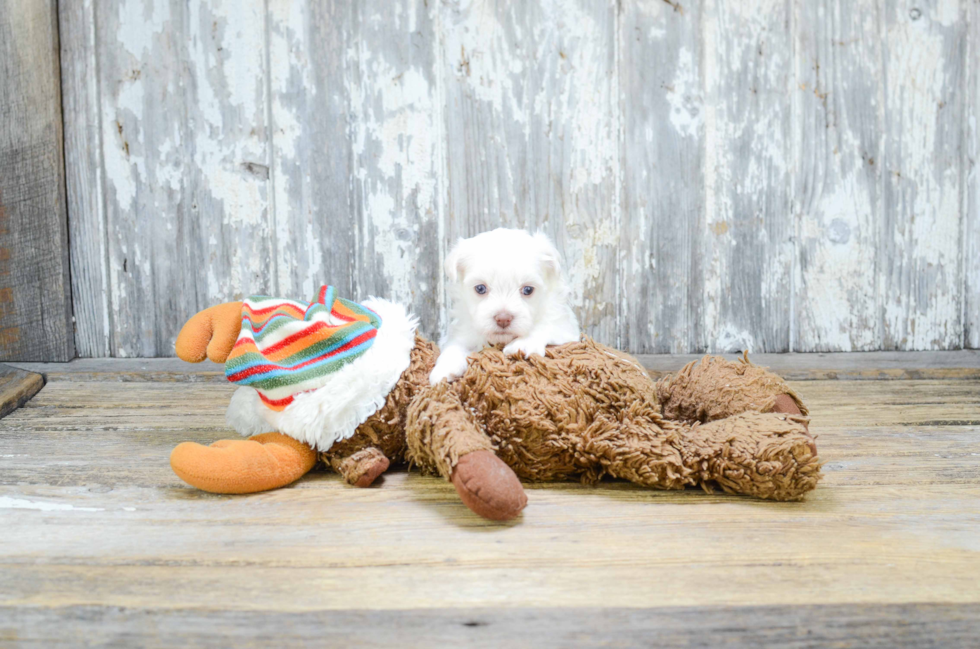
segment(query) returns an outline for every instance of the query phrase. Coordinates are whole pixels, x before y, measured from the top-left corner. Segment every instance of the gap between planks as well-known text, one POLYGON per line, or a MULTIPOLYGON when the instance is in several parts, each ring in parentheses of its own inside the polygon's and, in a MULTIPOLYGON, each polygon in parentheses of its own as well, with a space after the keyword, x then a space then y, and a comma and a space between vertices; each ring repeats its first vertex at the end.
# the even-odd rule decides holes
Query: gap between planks
MULTIPOLYGON (((754 363, 768 368, 789 380, 973 380, 980 379, 980 349, 930 352, 874 352, 750 354, 749 359, 754 363)), ((176 358, 104 359, 74 359, 67 363, 11 363, 14 367, 43 374, 53 381, 207 381, 224 382, 223 366, 206 361, 199 364, 187 363, 176 358)), ((639 355, 635 356, 654 377, 681 369, 684 365, 704 356, 700 354, 684 355, 639 355)), ((721 354, 726 358, 735 359, 738 354, 721 354)))

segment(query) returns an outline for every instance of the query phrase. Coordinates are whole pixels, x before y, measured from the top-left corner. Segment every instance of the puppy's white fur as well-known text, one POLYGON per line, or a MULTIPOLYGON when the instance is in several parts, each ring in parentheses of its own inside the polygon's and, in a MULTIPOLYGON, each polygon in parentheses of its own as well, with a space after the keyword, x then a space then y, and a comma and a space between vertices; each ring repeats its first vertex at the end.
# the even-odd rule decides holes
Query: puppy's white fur
POLYGON ((546 346, 572 342, 580 339, 580 329, 575 315, 567 303, 568 291, 563 275, 559 253, 545 234, 539 233, 532 235, 522 230, 501 228, 459 241, 446 259, 446 271, 449 279, 452 308, 449 330, 440 343, 441 353, 429 378, 432 384, 464 374, 467 366, 466 357, 487 345, 503 343, 505 354, 544 354, 546 346), (511 321, 502 327, 498 321, 505 322, 509 316, 511 321))

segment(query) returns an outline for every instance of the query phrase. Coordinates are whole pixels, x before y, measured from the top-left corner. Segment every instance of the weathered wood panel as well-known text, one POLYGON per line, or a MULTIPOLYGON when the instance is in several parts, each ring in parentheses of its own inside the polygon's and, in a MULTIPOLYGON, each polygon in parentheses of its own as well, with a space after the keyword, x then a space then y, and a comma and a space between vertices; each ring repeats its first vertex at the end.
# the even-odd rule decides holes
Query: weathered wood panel
POLYGON ((178 326, 195 308, 257 291, 307 299, 321 282, 334 283, 348 295, 384 294, 411 304, 431 337, 445 325, 444 252, 457 238, 502 225, 546 230, 565 253, 576 308, 589 335, 635 352, 927 349, 980 345, 980 185, 973 170, 977 153, 977 40, 976 4, 945 0, 920 7, 905 0, 751 0, 502 3, 490 1, 370 3, 254 0, 239 5, 183 0, 85 0, 62 5, 67 151, 78 347, 83 355, 169 355, 178 326))
POLYGON ((961 154, 964 134, 965 100, 964 49, 966 45, 966 25, 960 0, 939 0, 927 4, 905 0, 882 0, 880 7, 884 73, 883 123, 885 132, 882 207, 878 251, 878 284, 882 323, 881 346, 886 349, 945 349, 963 344, 961 257, 961 154))
POLYGON ((36 373, 19 369, 6 365, 0 364, 0 419, 20 407, 36 394, 43 386, 45 382, 43 375, 36 373))
POLYGON ((704 347, 698 337, 703 328, 704 284, 700 242, 706 231, 704 216, 704 148, 702 68, 700 36, 701 15, 699 3, 666 3, 661 0, 625 3, 620 21, 619 44, 622 53, 619 68, 623 113, 623 175, 624 199, 619 271, 623 288, 620 345, 635 352, 683 353, 704 347))
POLYGON ((705 0, 703 7, 703 38, 705 149, 704 167, 706 227, 699 252, 704 274, 704 315, 699 348, 721 351, 753 350, 789 351, 790 341, 793 261, 795 256, 791 166, 792 160, 789 101, 793 78, 792 4, 787 0, 705 0))
POLYGON ((104 168, 102 156, 102 120, 99 88, 96 23, 93 0, 60 3, 58 8, 61 46, 61 72, 66 180, 72 286, 76 352, 80 357, 107 356, 111 354, 112 334, 112 304, 109 287, 104 191, 104 168))
POLYGON ((302 2, 291 0, 270 0, 268 7, 269 35, 269 73, 271 113, 272 181, 274 187, 275 291, 280 295, 309 300, 322 282, 333 284, 346 296, 354 295, 356 235, 354 225, 351 142, 348 88, 352 17, 350 2, 302 2))
MULTIPOLYGON (((234 386, 199 384, 192 388, 162 379, 157 370, 172 360, 85 360, 67 366, 103 368, 86 377, 53 371, 40 395, 0 422, 0 502, 5 534, 0 553, 0 640, 49 644, 70 634, 94 642, 119 637, 138 645, 144 632, 200 645, 218 630, 262 640, 310 632, 320 639, 388 642, 398 630, 439 638, 478 640, 477 632, 521 632, 517 645, 555 642, 642 643, 641 631, 681 646, 710 638, 753 646, 813 643, 958 646, 975 645, 980 507, 980 469, 975 454, 980 436, 980 384, 975 380, 794 382, 809 404, 826 476, 803 503, 775 503, 697 491, 660 492, 609 479, 594 487, 571 482, 528 486, 529 506, 517 522, 503 526, 472 515, 447 481, 394 469, 376 489, 352 489, 331 473, 317 470, 287 489, 246 496, 209 495, 182 484, 166 463, 173 445, 187 439, 206 442, 229 435, 222 411, 234 386), (592 636, 587 623, 597 624, 621 635, 592 636)), ((838 370, 870 371, 887 358, 902 370, 900 353, 838 355, 838 370)), ((921 360, 977 356, 977 352, 909 356, 921 360)), ((822 356, 797 354, 796 359, 810 364, 822 356)), ((411 646, 416 635, 395 639, 411 646)))
POLYGON ((442 309, 441 289, 442 166, 437 86, 434 81, 437 40, 426 3, 409 1, 397 3, 270 3, 270 46, 278 289, 284 295, 309 296, 322 281, 335 284, 350 296, 385 295, 412 305, 427 330, 437 330, 442 309))
POLYGON ((179 0, 97 2, 95 12, 105 190, 108 273, 110 289, 111 354, 122 356, 171 355, 177 331, 186 318, 204 306, 254 293, 272 291, 272 239, 268 206, 269 184, 266 85, 264 71, 265 12, 263 2, 189 3, 179 0))
POLYGON ((964 98, 966 109, 964 124, 963 175, 965 179, 963 245, 964 329, 964 347, 980 348, 980 3, 970 1, 967 5, 969 31, 966 46, 966 65, 967 81, 964 98))
MULTIPOLYGON (((753 354, 750 359, 753 363, 768 368, 789 380, 902 380, 913 379, 980 380, 980 350, 957 350, 940 352, 901 352, 753 354)), ((15 363, 18 368, 47 375, 51 380, 83 382, 167 382, 227 384, 222 366, 208 361, 198 364, 190 364, 175 358, 126 359, 78 358, 69 363, 15 363)), ((690 362, 701 358, 700 354, 667 354, 663 355, 638 355, 637 359, 654 376, 677 371, 690 362)), ((728 357, 734 361, 738 355, 728 357)))
POLYGON ((366 611, 362 610, 283 612, 260 610, 236 611, 211 607, 205 611, 181 609, 123 608, 95 606, 56 607, 24 606, 0 611, 0 627, 17 629, 17 640, 27 646, 52 646, 68 638, 82 637, 95 646, 129 645, 182 648, 187 646, 224 648, 231 644, 242 649, 278 646, 318 648, 324 646, 386 647, 461 646, 476 648, 509 646, 558 647, 622 647, 649 646, 653 638, 658 647, 697 649, 724 647, 766 648, 842 646, 886 646, 896 649, 972 649, 980 630, 980 604, 936 604, 852 605, 768 606, 617 608, 454 608, 366 611))
POLYGON ((0 7, 0 359, 13 360, 63 361, 74 357, 65 198, 57 4, 52 0, 4 2, 0 7))
POLYGON ((795 348, 808 351, 867 350, 881 346, 875 277, 878 224, 881 215, 880 188, 883 139, 880 115, 883 67, 875 0, 826 0, 797 2, 796 23, 806 27, 796 30, 797 86, 793 91, 798 111, 795 194, 799 217, 795 285, 795 313, 791 313, 797 328, 795 348))
POLYGON ((500 226, 543 230, 551 236, 564 255, 577 313, 586 332, 615 345, 619 334, 619 286, 618 267, 621 213, 619 191, 620 160, 616 54, 617 4, 577 0, 573 2, 510 3, 502 2, 442 3, 440 17, 444 38, 441 82, 444 86, 445 139, 448 181, 447 246, 457 239, 500 226))
POLYGON ((353 3, 352 46, 348 49, 350 111, 354 229, 357 242, 354 258, 356 296, 383 295, 410 304, 421 319, 423 330, 436 332, 441 311, 443 205, 442 181, 445 177, 437 61, 438 51, 433 12, 438 4, 422 0, 365 0, 353 3))

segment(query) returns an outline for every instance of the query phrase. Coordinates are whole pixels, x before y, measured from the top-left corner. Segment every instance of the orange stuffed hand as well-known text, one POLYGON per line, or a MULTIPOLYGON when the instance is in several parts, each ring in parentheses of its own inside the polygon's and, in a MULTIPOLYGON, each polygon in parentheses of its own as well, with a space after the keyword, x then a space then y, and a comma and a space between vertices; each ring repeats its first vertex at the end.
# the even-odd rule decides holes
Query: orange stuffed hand
POLYGON ((241 326, 241 312, 243 303, 239 301, 225 303, 213 306, 199 312, 190 318, 183 326, 177 338, 175 345, 177 356, 186 362, 202 362, 206 357, 215 363, 224 363, 231 351, 238 337, 241 326))

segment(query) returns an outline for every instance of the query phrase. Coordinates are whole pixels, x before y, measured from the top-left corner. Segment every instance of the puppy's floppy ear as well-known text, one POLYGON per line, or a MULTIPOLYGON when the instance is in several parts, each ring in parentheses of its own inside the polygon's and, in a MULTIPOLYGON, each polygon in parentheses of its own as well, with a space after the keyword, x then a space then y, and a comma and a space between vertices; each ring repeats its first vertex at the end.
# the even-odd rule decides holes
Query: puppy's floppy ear
POLYGON ((465 272, 465 264, 468 257, 468 246, 466 240, 460 238, 446 257, 444 266, 446 274, 451 282, 457 282, 465 272))
POLYGON ((545 274, 551 276, 553 280, 561 275, 561 257, 559 253, 549 237, 544 233, 539 231, 532 236, 538 249, 539 261, 545 274))

